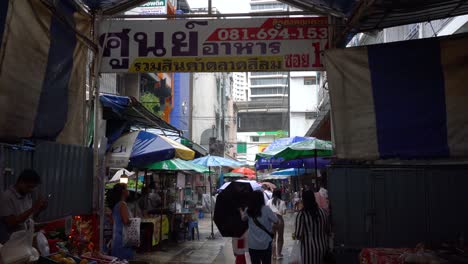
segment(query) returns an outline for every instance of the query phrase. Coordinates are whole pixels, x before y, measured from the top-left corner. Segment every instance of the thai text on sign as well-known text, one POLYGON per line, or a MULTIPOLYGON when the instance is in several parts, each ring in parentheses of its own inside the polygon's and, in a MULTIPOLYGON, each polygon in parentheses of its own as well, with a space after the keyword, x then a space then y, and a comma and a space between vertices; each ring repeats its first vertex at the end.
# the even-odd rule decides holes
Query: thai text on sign
POLYGON ((328 47, 328 19, 324 17, 301 17, 299 18, 273 18, 198 20, 107 20, 102 23, 100 29, 100 47, 104 49, 101 67, 101 72, 214 72, 254 71, 323 70, 322 51, 328 47))

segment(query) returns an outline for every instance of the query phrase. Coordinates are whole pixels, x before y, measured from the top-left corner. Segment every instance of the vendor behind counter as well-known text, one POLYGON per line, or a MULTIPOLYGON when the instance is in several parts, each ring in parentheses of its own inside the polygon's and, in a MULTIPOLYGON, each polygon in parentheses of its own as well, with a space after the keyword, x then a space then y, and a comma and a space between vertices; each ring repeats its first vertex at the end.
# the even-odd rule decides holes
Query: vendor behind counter
POLYGON ((19 231, 25 229, 25 222, 29 219, 31 219, 36 216, 47 207, 47 200, 43 198, 39 198, 34 204, 31 195, 36 188, 41 184, 41 179, 37 172, 31 169, 25 169, 19 176, 16 183, 1 194, 0 199, 0 243, 5 243, 13 232, 19 231))

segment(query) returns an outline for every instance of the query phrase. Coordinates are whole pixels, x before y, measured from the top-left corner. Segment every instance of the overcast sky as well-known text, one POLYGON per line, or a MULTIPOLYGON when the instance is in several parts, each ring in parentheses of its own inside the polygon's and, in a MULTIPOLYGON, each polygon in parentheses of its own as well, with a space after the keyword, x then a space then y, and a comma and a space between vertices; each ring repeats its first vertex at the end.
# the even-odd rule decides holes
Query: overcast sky
MULTIPOLYGON (((221 13, 246 13, 250 11, 250 9, 249 0, 212 0, 212 6, 217 8, 221 13)), ((207 8, 208 6, 208 0, 188 0, 188 2, 191 8, 207 8)))

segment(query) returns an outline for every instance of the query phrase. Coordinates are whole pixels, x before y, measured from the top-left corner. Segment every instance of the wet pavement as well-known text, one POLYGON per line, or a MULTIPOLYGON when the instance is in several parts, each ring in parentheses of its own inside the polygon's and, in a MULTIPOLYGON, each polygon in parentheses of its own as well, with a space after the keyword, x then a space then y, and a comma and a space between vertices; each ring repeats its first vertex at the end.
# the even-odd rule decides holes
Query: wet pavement
MULTIPOLYGON (((213 263, 217 264, 226 263, 235 263, 235 259, 233 254, 231 238, 223 238, 218 232, 215 224, 215 239, 208 239, 210 232, 211 234, 210 218, 199 219, 200 240, 181 242, 177 244, 167 245, 156 251, 142 254, 137 254, 136 260, 140 261, 144 261, 148 263, 198 263, 209 264, 213 263)), ((285 241, 283 251, 284 258, 280 260, 274 260, 273 263, 278 264, 286 263, 293 244, 291 237, 292 232, 294 228, 294 215, 291 213, 285 217, 285 230, 284 239, 285 241)), ((247 255, 248 263, 250 263, 248 257, 247 255)))

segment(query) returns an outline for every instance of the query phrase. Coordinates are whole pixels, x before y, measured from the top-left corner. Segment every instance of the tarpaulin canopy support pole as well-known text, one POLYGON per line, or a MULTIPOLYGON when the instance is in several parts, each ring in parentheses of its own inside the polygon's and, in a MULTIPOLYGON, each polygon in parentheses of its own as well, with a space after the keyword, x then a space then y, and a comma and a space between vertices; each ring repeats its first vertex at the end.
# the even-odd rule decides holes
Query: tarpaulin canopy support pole
MULTIPOLYGON (((95 204, 99 219, 99 248, 102 252, 104 248, 104 231, 103 233, 105 214, 105 180, 103 170, 100 169, 104 167, 104 155, 100 156, 100 148, 106 148, 106 146, 99 146, 104 143, 101 140, 101 135, 100 131, 101 127, 101 123, 102 111, 99 99, 100 91, 100 82, 99 78, 100 66, 100 59, 102 56, 103 49, 92 52, 93 54, 92 73, 93 103, 94 112, 93 151, 95 192, 97 195, 97 203, 95 204)), ((99 23, 101 18, 101 14, 93 14, 92 20, 93 24, 93 39, 95 44, 98 45, 99 33, 99 23)))
POLYGON ((211 233, 208 239, 215 239, 214 231, 213 214, 213 206, 214 206, 213 202, 212 185, 212 177, 211 167, 207 167, 209 168, 209 173, 208 180, 209 178, 210 196, 210 207, 211 225, 211 233))

